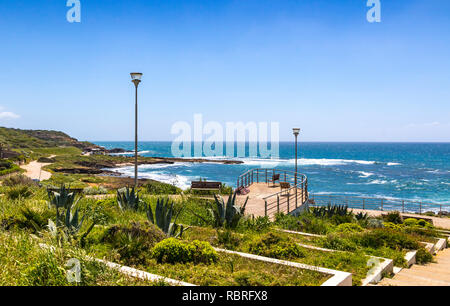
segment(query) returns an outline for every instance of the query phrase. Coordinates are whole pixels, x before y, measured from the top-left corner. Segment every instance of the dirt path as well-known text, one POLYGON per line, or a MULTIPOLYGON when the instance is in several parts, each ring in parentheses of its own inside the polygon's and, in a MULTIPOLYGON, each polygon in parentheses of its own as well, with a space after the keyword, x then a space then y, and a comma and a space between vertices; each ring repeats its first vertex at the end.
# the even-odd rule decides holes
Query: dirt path
MULTIPOLYGON (((23 174, 32 179, 37 179, 41 181, 47 180, 51 178, 52 174, 50 172, 42 170, 43 167, 52 164, 50 163, 42 163, 35 161, 33 161, 26 165, 22 165, 21 168, 27 171, 23 174)), ((52 158, 56 156, 57 155, 51 155, 50 158, 52 158)))

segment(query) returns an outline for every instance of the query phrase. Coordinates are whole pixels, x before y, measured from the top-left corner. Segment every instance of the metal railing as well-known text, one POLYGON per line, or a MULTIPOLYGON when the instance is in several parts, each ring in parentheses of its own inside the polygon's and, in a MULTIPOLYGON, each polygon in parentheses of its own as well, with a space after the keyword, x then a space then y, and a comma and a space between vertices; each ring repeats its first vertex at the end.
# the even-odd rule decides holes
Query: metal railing
POLYGON ((289 183, 292 187, 273 194, 264 198, 265 212, 265 216, 270 216, 276 213, 290 213, 305 203, 308 198, 308 181, 305 175, 292 171, 277 169, 252 169, 241 175, 237 181, 237 188, 242 187, 248 187, 255 183, 260 183, 273 184, 271 181, 273 177, 278 174, 280 175, 279 182, 284 182, 289 183))
POLYGON ((450 212, 450 204, 446 204, 428 203, 419 201, 415 201, 399 199, 374 198, 368 197, 346 196, 342 195, 324 195, 310 194, 308 200, 308 204, 312 206, 326 206, 330 204, 333 205, 344 205, 350 208, 356 209, 369 210, 392 211, 398 211, 404 213, 417 213, 421 214, 429 211, 441 213, 444 212, 450 212))

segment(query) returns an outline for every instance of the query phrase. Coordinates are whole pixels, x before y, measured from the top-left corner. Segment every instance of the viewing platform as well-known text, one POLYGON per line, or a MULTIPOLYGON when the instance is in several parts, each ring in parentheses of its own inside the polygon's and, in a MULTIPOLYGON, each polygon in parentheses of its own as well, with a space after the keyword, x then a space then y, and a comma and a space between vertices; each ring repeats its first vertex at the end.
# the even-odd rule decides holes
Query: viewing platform
POLYGON ((308 194, 308 181, 305 175, 286 170, 276 169, 253 169, 239 176, 237 183, 237 189, 242 192, 237 197, 238 204, 243 204, 248 196, 246 210, 246 214, 256 216, 267 216, 272 219, 276 213, 282 213, 286 214, 290 213, 299 212, 307 206, 308 194))

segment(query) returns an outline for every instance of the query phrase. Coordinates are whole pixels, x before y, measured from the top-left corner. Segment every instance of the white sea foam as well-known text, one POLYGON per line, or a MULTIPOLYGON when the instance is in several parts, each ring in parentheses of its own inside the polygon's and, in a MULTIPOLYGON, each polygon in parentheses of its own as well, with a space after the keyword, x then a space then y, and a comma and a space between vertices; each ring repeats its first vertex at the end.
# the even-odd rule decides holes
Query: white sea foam
POLYGON ((375 174, 373 173, 361 171, 356 171, 361 174, 359 177, 364 178, 369 177, 375 174))
MULTIPOLYGON (((171 184, 176 186, 182 189, 186 189, 189 188, 191 179, 190 177, 176 174, 170 174, 162 172, 153 171, 149 172, 145 172, 139 171, 138 176, 140 178, 150 179, 165 183, 171 184)), ((134 167, 125 167, 118 168, 112 169, 108 169, 117 172, 125 176, 130 176, 130 177, 134 176, 134 167)), ((144 167, 147 166, 147 169, 159 169, 157 168, 149 168, 148 166, 157 166, 157 165, 144 165, 139 167, 140 170, 143 170, 144 167)), ((161 164, 157 164, 160 166, 162 166, 161 164)), ((168 165, 163 165, 166 166, 168 165)), ((169 165, 172 166, 174 165, 169 165)))
POLYGON ((394 166, 401 165, 401 163, 392 162, 388 162, 387 165, 390 166, 394 166))

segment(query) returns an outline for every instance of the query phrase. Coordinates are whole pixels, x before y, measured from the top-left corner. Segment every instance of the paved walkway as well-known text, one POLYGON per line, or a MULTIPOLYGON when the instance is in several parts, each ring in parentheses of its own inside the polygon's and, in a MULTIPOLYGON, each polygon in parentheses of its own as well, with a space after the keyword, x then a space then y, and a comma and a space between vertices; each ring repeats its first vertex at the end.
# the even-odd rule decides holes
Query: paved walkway
POLYGON ((450 247, 438 253, 438 254, 435 258, 436 263, 431 263, 424 265, 414 265, 408 269, 404 269, 397 274, 391 279, 385 278, 378 284, 382 286, 450 286, 450 247))

